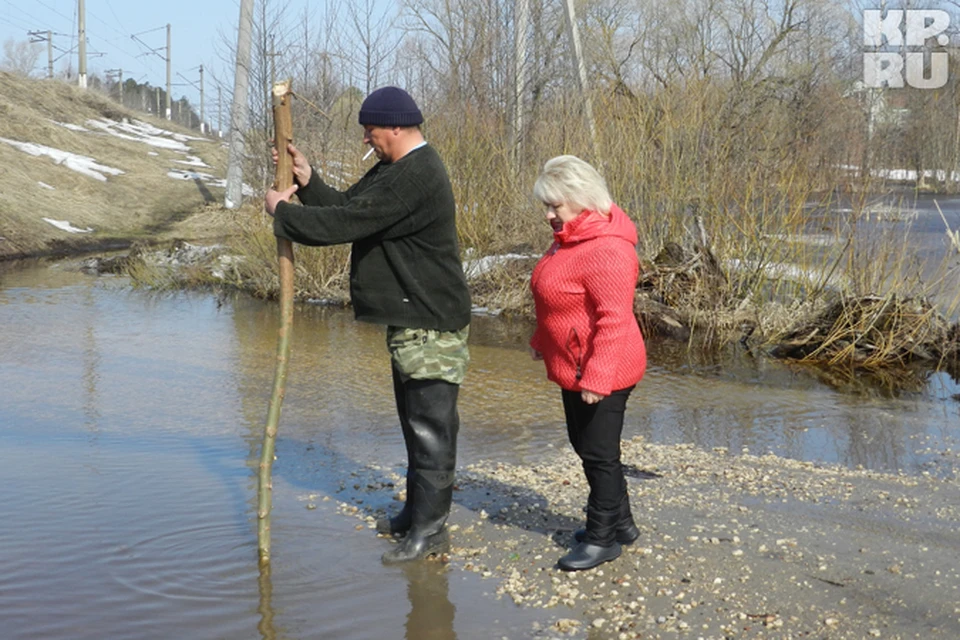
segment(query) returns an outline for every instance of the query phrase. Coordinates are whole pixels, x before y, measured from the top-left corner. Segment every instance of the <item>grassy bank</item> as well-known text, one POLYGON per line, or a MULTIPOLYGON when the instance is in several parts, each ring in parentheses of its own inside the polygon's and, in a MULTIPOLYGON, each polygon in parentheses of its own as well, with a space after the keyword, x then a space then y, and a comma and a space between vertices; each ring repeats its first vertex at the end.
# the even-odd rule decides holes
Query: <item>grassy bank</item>
POLYGON ((124 109, 101 94, 55 81, 40 81, 0 72, 0 229, 0 259, 121 247, 136 242, 154 243, 178 237, 220 234, 222 190, 215 179, 225 174, 225 152, 219 142, 173 124, 124 109))

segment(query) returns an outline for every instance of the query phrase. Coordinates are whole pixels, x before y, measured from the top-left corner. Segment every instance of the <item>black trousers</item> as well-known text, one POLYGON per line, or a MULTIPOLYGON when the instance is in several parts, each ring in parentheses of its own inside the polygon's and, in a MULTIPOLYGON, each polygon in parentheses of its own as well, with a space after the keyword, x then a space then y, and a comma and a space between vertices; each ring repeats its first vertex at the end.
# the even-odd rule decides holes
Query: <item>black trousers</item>
POLYGON ((569 440, 581 460, 590 489, 587 507, 600 511, 615 511, 620 508, 621 500, 628 490, 621 463, 621 439, 626 402, 635 386, 615 391, 595 404, 586 404, 581 397, 581 392, 561 390, 569 440))

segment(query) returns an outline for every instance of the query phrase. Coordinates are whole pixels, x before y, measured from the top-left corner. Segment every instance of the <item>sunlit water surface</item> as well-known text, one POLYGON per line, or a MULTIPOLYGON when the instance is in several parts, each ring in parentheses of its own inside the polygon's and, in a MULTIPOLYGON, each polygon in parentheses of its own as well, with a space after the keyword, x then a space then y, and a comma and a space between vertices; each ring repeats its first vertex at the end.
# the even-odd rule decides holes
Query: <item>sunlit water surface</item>
MULTIPOLYGON (((459 638, 528 637, 533 621, 562 613, 522 610, 495 597, 496 584, 469 573, 437 571, 434 564, 398 568, 381 566, 379 556, 389 544, 335 511, 337 498, 352 469, 377 465, 402 470, 404 451, 394 410, 382 328, 353 322, 350 312, 312 307, 297 309, 292 360, 274 467, 273 560, 269 575, 260 574, 256 560, 256 465, 272 382, 277 323, 276 306, 240 297, 224 299, 201 293, 157 294, 133 290, 121 279, 83 275, 70 261, 3 267, 0 277, 0 498, 5 506, 0 536, 0 617, 2 638, 459 638)), ((953 474, 960 417, 957 382, 940 373, 923 388, 911 393, 838 393, 801 370, 735 353, 721 362, 690 361, 677 349, 651 343, 651 366, 628 407, 624 434, 662 443, 686 443, 908 473, 953 474)), ((477 317, 471 337, 473 362, 461 394, 460 465, 483 460, 530 463, 565 443, 559 394, 523 347, 528 327, 477 317)))

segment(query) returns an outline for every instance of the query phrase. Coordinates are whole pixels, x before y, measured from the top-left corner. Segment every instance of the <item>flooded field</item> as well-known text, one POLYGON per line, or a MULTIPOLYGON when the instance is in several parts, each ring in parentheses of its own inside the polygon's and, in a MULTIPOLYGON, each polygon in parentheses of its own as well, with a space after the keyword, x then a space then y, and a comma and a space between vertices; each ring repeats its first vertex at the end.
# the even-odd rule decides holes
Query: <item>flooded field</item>
MULTIPOLYGON (((503 638, 528 638, 534 625, 566 614, 525 609, 495 595, 496 583, 473 573, 441 571, 434 563, 384 568, 378 558, 388 543, 337 512, 336 503, 360 477, 391 474, 403 467, 405 454, 393 406, 382 327, 354 323, 350 312, 312 307, 297 309, 291 369, 274 464, 273 562, 269 575, 259 573, 256 560, 256 465, 272 380, 277 320, 276 306, 248 299, 193 293, 160 294, 131 290, 124 279, 84 275, 72 261, 0 266, 0 491, 7 510, 0 536, 4 571, 0 578, 0 614, 4 638, 503 638)), ((960 386, 947 375, 932 375, 923 388, 908 392, 839 393, 801 369, 736 352, 718 362, 688 357, 674 346, 651 344, 651 368, 628 407, 624 437, 642 436, 649 442, 776 454, 787 458, 904 473, 955 477, 960 429, 960 386)), ((477 317, 471 337, 473 362, 461 394, 461 466, 485 460, 527 466, 566 444, 558 391, 525 352, 526 327, 477 317)), ((393 493, 381 490, 370 499, 389 507, 393 493)))

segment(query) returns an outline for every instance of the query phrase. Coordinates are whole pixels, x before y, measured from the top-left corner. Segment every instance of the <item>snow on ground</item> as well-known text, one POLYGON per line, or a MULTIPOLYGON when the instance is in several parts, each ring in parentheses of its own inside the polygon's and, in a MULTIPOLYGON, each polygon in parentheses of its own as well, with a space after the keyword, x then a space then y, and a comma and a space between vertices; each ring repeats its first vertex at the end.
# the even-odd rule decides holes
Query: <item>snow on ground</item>
POLYGON ((85 128, 81 126, 70 123, 65 123, 53 120, 50 121, 53 123, 70 130, 78 132, 89 132, 90 130, 85 128))
MULTIPOLYGON (((167 173, 167 177, 180 180, 199 180, 213 187, 226 188, 226 179, 218 179, 208 173, 179 170, 172 170, 167 173)), ((257 194, 252 187, 245 183, 242 183, 242 195, 246 197, 251 197, 257 194)))
POLYGON ((800 282, 822 282, 826 279, 825 283, 827 287, 839 289, 848 286, 846 279, 843 275, 833 274, 828 274, 826 269, 806 269, 797 265, 788 263, 768 263, 762 264, 756 261, 744 261, 737 259, 732 259, 724 262, 724 266, 731 271, 744 272, 751 272, 762 271, 767 278, 800 282))
MULTIPOLYGON (((205 138, 174 133, 141 121, 133 120, 116 121, 100 118, 86 121, 88 128, 77 125, 50 120, 55 124, 77 132, 102 132, 126 140, 143 143, 152 147, 165 149, 186 155, 186 159, 172 161, 177 164, 201 168, 210 168, 202 159, 194 155, 189 155, 191 149, 185 142, 192 141, 209 141, 205 138)), ((6 143, 34 156, 49 156, 57 163, 96 179, 106 181, 105 174, 116 175, 124 173, 122 170, 98 164, 94 159, 30 142, 24 142, 0 138, 0 142, 6 143)), ((225 188, 227 181, 206 173, 178 170, 174 169, 167 173, 168 177, 180 180, 199 180, 214 187, 225 188)), ((242 192, 245 197, 251 197, 257 194, 248 184, 242 184, 242 192)), ((147 151, 148 155, 155 157, 159 155, 156 151, 147 151)), ((50 185, 38 183, 42 188, 55 189, 50 185)))
POLYGON ((54 190, 56 189, 52 186, 41 181, 38 181, 38 185, 43 188, 50 190, 54 190))
POLYGON ((102 131, 119 138, 132 141, 141 142, 152 146, 186 153, 190 151, 190 147, 180 140, 174 139, 178 137, 186 139, 186 136, 175 136, 171 133, 142 122, 136 121, 131 122, 127 121, 120 122, 104 119, 90 119, 86 124, 91 127, 102 131))
POLYGON ((203 160, 196 156, 191 156, 187 155, 187 160, 177 160, 173 162, 180 164, 197 167, 208 168, 210 167, 203 160))
POLYGON ((796 234, 765 234, 765 237, 774 240, 796 244, 805 244, 815 246, 832 246, 837 244, 837 239, 833 235, 819 234, 800 235, 796 234))
POLYGON ((69 233, 89 233, 94 230, 91 228, 81 229, 73 226, 70 222, 50 219, 44 217, 43 220, 52 225, 60 229, 69 233))
POLYGON ((181 170, 171 170, 167 172, 167 176, 174 179, 187 180, 200 180, 204 182, 209 182, 215 180, 214 176, 206 173, 181 170))
POLYGON ((122 170, 97 163, 95 159, 75 154, 39 144, 27 142, 21 142, 0 137, 0 141, 8 144, 24 152, 37 157, 48 156, 57 164, 101 181, 107 181, 106 174, 115 175, 124 174, 122 170))
POLYGON ((467 251, 467 256, 463 263, 463 267, 465 274, 468 279, 472 279, 484 274, 496 267, 507 263, 514 260, 519 260, 540 257, 520 254, 509 254, 486 256, 476 259, 471 257, 471 252, 467 251))

